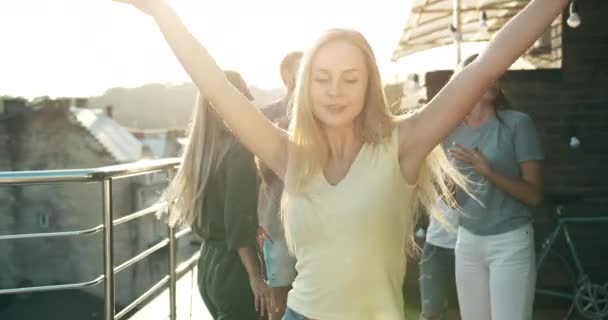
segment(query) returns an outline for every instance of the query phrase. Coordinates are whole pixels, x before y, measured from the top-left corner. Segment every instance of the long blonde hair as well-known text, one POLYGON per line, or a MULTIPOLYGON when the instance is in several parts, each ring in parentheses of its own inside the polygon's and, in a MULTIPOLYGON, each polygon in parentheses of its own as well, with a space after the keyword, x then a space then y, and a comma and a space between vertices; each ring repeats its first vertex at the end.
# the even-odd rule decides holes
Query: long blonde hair
MULTIPOLYGON (((372 144, 386 143, 400 118, 393 115, 389 109, 384 93, 375 56, 369 44, 362 34, 356 31, 341 29, 332 29, 327 32, 303 57, 294 94, 294 116, 290 125, 293 141, 290 145, 283 203, 283 219, 288 213, 285 208, 290 196, 301 192, 316 174, 322 171, 328 161, 329 155, 328 143, 318 121, 313 114, 310 97, 310 86, 313 60, 318 51, 326 44, 337 41, 345 41, 359 48, 364 55, 369 77, 364 109, 355 121, 355 135, 365 143, 372 144)), ((452 191, 456 185, 466 190, 467 180, 449 161, 442 147, 438 146, 430 152, 421 168, 417 182, 417 195, 412 207, 417 212, 425 212, 441 221, 445 221, 437 206, 437 199, 442 198, 449 206, 457 206, 452 191)), ((410 249, 416 248, 412 232, 410 232, 410 249)), ((289 229, 285 228, 288 241, 291 241, 289 229)), ((415 225, 412 220, 411 227, 415 225)))
MULTIPOLYGON (((167 202, 169 211, 168 223, 172 226, 181 225, 192 225, 197 222, 197 218, 202 216, 204 200, 204 194, 211 172, 216 169, 229 149, 236 141, 222 120, 209 103, 199 93, 192 113, 193 117, 190 128, 181 166, 160 199, 167 202)), ((243 79, 237 72, 225 70, 225 74, 232 84, 251 100, 252 98, 243 79)))

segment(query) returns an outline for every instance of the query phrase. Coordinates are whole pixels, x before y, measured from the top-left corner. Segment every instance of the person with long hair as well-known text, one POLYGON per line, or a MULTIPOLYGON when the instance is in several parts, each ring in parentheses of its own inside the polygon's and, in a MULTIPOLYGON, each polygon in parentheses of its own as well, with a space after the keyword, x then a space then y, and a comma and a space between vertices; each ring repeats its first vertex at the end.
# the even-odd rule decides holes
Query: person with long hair
MULTIPOLYGON (((511 136, 510 139, 525 145, 506 152, 515 154, 525 148, 526 154, 518 155, 521 162, 533 161, 533 164, 522 164, 521 167, 532 167, 532 172, 521 178, 533 181, 530 195, 534 197, 531 206, 538 204, 540 192, 540 181, 535 180, 541 176, 535 171, 537 167, 536 161, 543 159, 541 149, 533 124, 525 115, 511 110, 511 105, 502 88, 500 78, 486 93, 462 123, 448 137, 443 143, 444 149, 448 149, 448 159, 472 180, 473 198, 462 192, 457 192, 456 201, 459 207, 450 207, 438 199, 438 205, 448 225, 435 219, 430 219, 419 267, 420 271, 421 319, 447 319, 450 296, 456 283, 456 266, 455 249, 457 242, 458 227, 461 215, 465 215, 465 225, 470 225, 472 216, 476 215, 478 220, 499 218, 511 223, 518 218, 522 222, 529 221, 529 212, 527 208, 522 212, 518 212, 519 217, 515 218, 511 216, 514 212, 498 213, 506 207, 510 209, 516 199, 496 200, 496 194, 503 195, 500 191, 481 187, 489 182, 484 180, 462 156, 462 152, 477 153, 483 157, 485 152, 492 153, 505 150, 505 146, 500 145, 504 139, 495 137, 509 135, 515 132, 511 127, 520 125, 518 121, 524 122, 523 129, 518 130, 519 140, 511 136), (478 150, 461 148, 465 145, 474 145, 478 150), (492 210, 492 215, 481 213, 487 210, 492 210)), ((534 255, 527 252, 529 259, 525 261, 524 272, 519 273, 531 287, 515 289, 513 293, 531 299, 528 292, 534 285, 534 273, 530 274, 528 268, 534 265, 534 255)), ((472 55, 461 62, 454 72, 453 78, 466 66, 474 61, 479 55, 472 55)), ((464 299, 471 302, 468 286, 476 281, 461 280, 461 295, 468 295, 464 299)), ((492 155, 491 159, 503 162, 511 156, 508 154, 492 155)), ((467 309, 479 310, 479 301, 474 300, 476 304, 463 306, 469 320, 467 309)), ((513 170, 513 165, 506 170, 498 164, 491 167, 496 171, 513 170)), ((513 306, 504 306, 505 310, 513 310, 513 306)), ((461 243, 460 248, 469 245, 461 243)), ((479 273, 486 275, 493 273, 491 272, 479 273)), ((507 319, 512 313, 506 313, 507 319)), ((492 319, 499 317, 493 314, 492 319)), ((485 239, 477 239, 486 243, 485 239)), ((484 279, 476 276, 476 280, 484 279)), ((496 267, 495 272, 501 272, 496 267)), ((483 308, 490 308, 486 304, 483 308)))
MULTIPOLYGON (((256 240, 258 224, 257 213, 258 185, 258 177, 253 155, 241 145, 212 107, 208 99, 199 93, 193 112, 193 118, 181 165, 174 178, 161 198, 169 203, 169 225, 190 225, 194 233, 203 240, 198 266, 198 287, 202 298, 211 316, 217 320, 249 320, 260 319, 269 305, 269 294, 262 275, 256 240)), ((246 84, 238 72, 226 71, 225 75, 233 86, 249 100, 253 100, 246 84)))
MULTIPOLYGON (((258 208, 258 212, 260 223, 261 246, 263 250, 266 272, 267 283, 270 289, 271 307, 269 314, 269 320, 278 320, 282 318, 286 309, 287 294, 296 275, 295 265, 297 261, 289 252, 285 237, 280 214, 280 205, 283 188, 283 182, 269 167, 259 160, 258 165, 261 178, 260 194, 258 208)), ((285 97, 263 109, 262 113, 285 130, 288 124, 289 103, 294 92, 297 72, 302 56, 302 52, 291 52, 282 59, 280 66, 281 77, 286 89, 285 97)))
MULTIPOLYGON (((534 124, 528 115, 511 109, 499 79, 490 87, 463 121, 448 137, 447 144, 457 167, 470 178, 476 187, 470 190, 475 199, 465 195, 457 197, 462 214, 459 218, 458 238, 455 248, 456 282, 462 318, 474 320, 531 319, 536 276, 534 241, 531 208, 539 205, 541 201, 541 169, 540 162, 543 158, 542 148, 534 124)), ((475 55, 465 60, 456 73, 480 58, 475 55)))
POLYGON ((544 31, 566 6, 568 0, 533 0, 498 33, 482 55, 450 81, 426 106, 415 113, 400 117, 392 116, 387 105, 376 60, 369 43, 361 33, 352 30, 332 29, 325 33, 303 56, 294 94, 294 114, 288 131, 275 126, 241 93, 231 85, 204 46, 193 37, 169 5, 164 0, 116 0, 132 4, 153 18, 181 64, 241 142, 284 180, 283 209, 287 242, 296 258, 297 275, 288 297, 285 319, 403 319, 405 310, 402 288, 405 276, 408 244, 413 244, 414 209, 421 208, 433 215, 441 215, 436 208, 435 200, 439 194, 450 203, 454 201, 449 187, 452 183, 466 189, 466 178, 452 166, 439 145, 473 108, 480 98, 495 81, 544 31))

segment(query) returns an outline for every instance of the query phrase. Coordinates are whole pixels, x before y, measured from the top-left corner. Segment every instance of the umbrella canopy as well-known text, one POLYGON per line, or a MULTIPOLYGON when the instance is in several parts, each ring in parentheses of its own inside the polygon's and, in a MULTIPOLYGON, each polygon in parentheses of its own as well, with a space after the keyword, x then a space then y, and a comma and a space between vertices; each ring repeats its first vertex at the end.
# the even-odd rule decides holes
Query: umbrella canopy
MULTIPOLYGON (((454 24, 454 0, 414 0, 408 21, 392 58, 394 62, 404 57, 421 51, 454 43, 455 36, 450 27, 454 24)), ((458 0, 458 7, 460 26, 459 35, 462 42, 484 42, 490 40, 494 34, 508 21, 527 5, 530 0, 458 0)), ((562 20, 560 16, 528 52, 525 58, 538 68, 556 68, 561 66, 561 36, 562 20)))

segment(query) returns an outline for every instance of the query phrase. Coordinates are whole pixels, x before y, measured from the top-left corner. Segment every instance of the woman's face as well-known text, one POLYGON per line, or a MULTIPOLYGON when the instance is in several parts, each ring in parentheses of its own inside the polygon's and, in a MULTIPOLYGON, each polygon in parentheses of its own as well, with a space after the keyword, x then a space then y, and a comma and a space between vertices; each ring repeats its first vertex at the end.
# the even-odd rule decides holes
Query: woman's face
POLYGON ((356 118, 362 111, 365 105, 368 82, 368 70, 363 52, 357 47, 345 41, 334 41, 326 44, 320 48, 312 62, 310 90, 313 114, 326 127, 352 126, 356 118))

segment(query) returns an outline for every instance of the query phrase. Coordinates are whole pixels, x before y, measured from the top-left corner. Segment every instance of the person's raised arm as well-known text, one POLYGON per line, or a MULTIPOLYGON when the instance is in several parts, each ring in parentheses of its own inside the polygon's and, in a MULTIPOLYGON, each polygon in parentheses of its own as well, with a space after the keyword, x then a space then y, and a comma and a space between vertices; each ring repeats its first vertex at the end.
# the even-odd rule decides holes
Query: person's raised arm
POLYGON ((245 146, 268 165, 278 176, 283 177, 286 167, 288 136, 286 132, 275 126, 264 117, 251 102, 228 81, 223 72, 209 53, 194 36, 190 33, 170 6, 163 0, 113 0, 115 1, 130 4, 153 17, 166 40, 181 64, 205 98, 209 100, 219 114, 226 122, 234 133, 245 146))
POLYGON ((466 67, 447 84, 429 103, 417 113, 401 121, 399 131, 400 153, 414 163, 411 167, 415 171, 407 174, 414 176, 427 156, 463 119, 471 110, 486 91, 541 35, 561 12, 567 4, 568 0, 532 0, 526 7, 499 31, 483 53, 472 63, 466 67))

